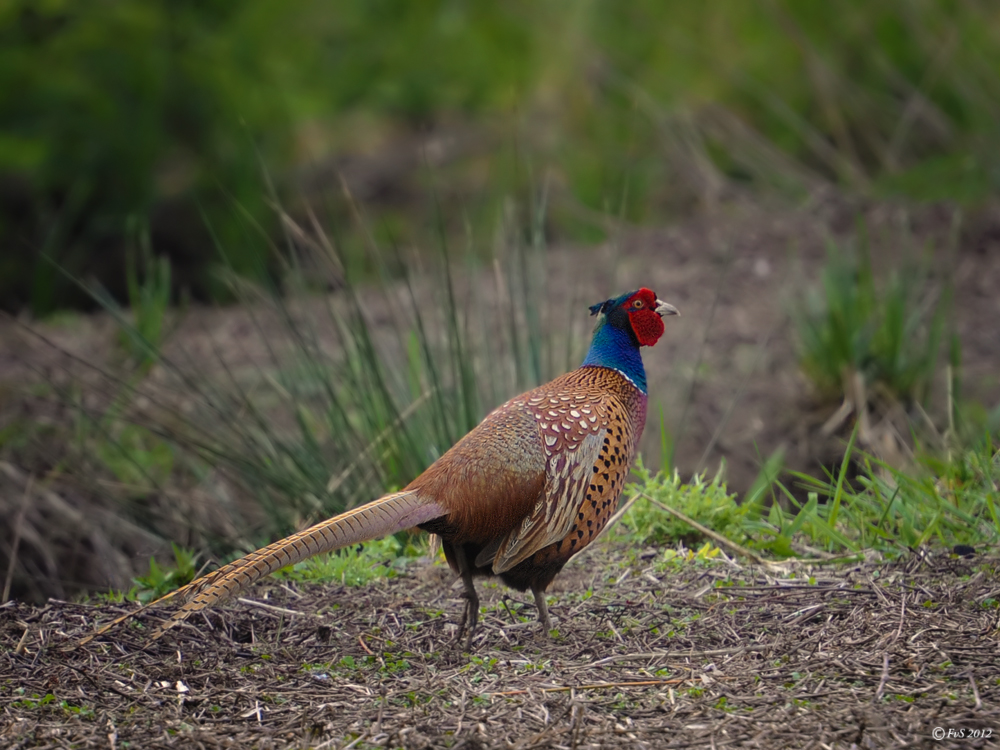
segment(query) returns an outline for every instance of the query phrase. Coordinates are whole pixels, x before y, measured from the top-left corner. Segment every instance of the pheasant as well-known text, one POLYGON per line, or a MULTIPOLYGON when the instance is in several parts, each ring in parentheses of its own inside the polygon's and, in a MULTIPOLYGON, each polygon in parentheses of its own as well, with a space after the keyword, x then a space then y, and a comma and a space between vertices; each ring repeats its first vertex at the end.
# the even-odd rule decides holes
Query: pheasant
MULTIPOLYGON (((501 405, 401 491, 377 499, 276 542, 205 575, 167 597, 181 596, 187 602, 153 637, 200 611, 234 595, 275 571, 319 554, 416 527, 438 535, 448 564, 463 579, 465 604, 458 637, 467 632, 470 646, 478 621, 479 603, 473 578, 497 575, 513 589, 533 592, 540 623, 547 634, 552 628, 544 591, 571 557, 586 547, 610 520, 631 467, 646 418, 647 384, 639 347, 655 345, 664 332, 662 316, 679 314, 676 308, 658 299, 650 289, 642 288, 590 307, 597 320, 590 347, 582 366, 501 405)), ((112 621, 93 636, 114 625, 112 621)))

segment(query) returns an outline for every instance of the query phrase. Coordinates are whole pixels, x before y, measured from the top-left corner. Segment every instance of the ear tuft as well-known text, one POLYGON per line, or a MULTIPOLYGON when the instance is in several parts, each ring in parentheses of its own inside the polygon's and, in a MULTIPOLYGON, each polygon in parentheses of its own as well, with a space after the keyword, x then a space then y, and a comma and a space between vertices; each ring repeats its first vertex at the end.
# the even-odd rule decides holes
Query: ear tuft
POLYGON ((590 313, 593 317, 597 315, 604 311, 610 301, 610 300, 595 304, 589 307, 590 313))

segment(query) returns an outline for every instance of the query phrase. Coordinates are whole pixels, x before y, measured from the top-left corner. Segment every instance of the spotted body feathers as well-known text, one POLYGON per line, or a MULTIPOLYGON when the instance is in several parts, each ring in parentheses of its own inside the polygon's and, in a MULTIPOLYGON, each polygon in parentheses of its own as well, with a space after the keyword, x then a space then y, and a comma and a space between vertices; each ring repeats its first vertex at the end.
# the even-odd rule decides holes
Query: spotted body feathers
MULTIPOLYGON (((487 486, 481 487, 474 506, 475 518, 458 513, 425 523, 422 528, 441 535, 447 559, 458 572, 468 570, 478 576, 498 575, 516 590, 547 586, 568 560, 596 537, 612 515, 630 467, 645 419, 647 397, 626 377, 614 369, 588 365, 511 400, 490 414, 481 425, 453 448, 445 465, 477 465, 489 455, 514 456, 515 460, 490 472, 499 492, 487 486), (514 423, 520 425, 531 448, 510 452, 509 428, 514 423)), ((442 497, 448 505, 448 475, 430 469, 406 489, 442 497)))

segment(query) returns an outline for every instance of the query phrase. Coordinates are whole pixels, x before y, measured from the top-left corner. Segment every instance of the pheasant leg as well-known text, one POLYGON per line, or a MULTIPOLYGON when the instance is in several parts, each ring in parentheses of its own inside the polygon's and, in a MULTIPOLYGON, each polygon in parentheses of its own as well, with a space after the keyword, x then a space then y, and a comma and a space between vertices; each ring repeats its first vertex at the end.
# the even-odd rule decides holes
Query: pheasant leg
POLYGON ((549 638, 552 625, 545 597, 544 590, 536 586, 532 586, 532 592, 535 599, 539 622, 541 623, 545 635, 549 638))
POLYGON ((479 599, 474 585, 471 571, 466 570, 462 574, 462 578, 464 589, 462 596, 466 601, 455 642, 461 641, 463 635, 467 634, 465 645, 466 650, 471 650, 472 642, 478 622, 479 608, 479 599))

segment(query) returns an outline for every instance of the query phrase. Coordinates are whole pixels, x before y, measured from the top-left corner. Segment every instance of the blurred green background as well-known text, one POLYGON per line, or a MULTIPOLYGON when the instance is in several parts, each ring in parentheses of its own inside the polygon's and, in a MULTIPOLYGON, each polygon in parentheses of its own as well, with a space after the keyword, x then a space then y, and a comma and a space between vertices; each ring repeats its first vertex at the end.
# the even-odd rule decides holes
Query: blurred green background
POLYGON ((557 195, 546 229, 554 238, 595 239, 602 233, 598 213, 656 225, 717 196, 721 182, 800 198, 816 183, 829 183, 865 196, 904 195, 917 200, 979 204, 1000 188, 1000 5, 986 1, 902 0, 826 3, 786 0, 511 2, 360 0, 243 0, 94 0, 1 0, 0 5, 0 308, 43 315, 61 308, 93 305, 71 278, 97 279, 121 299, 125 293, 124 259, 140 235, 171 261, 175 286, 203 299, 225 300, 225 288, 213 275, 221 254, 238 272, 254 274, 261 236, 279 234, 269 198, 329 206, 323 221, 338 222, 339 175, 351 173, 376 226, 406 237, 427 218, 427 181, 409 194, 393 193, 415 173, 441 178, 440 207, 444 215, 488 216, 508 193, 549 179, 557 195), (444 133, 460 145, 438 160, 424 158, 392 172, 393 155, 421 138, 444 133))

